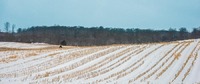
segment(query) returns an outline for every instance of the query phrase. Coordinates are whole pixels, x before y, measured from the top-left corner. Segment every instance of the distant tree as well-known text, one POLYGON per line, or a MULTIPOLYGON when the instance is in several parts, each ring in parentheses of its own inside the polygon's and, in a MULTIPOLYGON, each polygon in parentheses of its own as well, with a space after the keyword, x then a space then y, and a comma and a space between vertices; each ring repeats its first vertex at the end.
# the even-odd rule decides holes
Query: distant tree
POLYGON ((189 33, 186 28, 183 27, 179 29, 179 36, 180 34, 179 39, 183 40, 181 39, 184 39, 188 38, 188 33, 189 33))
POLYGON ((191 34, 192 38, 196 38, 194 39, 199 38, 200 38, 200 27, 198 28, 194 28, 192 32, 192 36, 191 34))
POLYGON ((167 31, 170 32, 168 34, 169 40, 174 40, 178 37, 178 33, 176 29, 171 28, 167 31))
POLYGON ((12 33, 14 33, 15 25, 14 23, 12 26, 12 33))
POLYGON ((21 27, 20 29, 19 27, 17 30, 17 33, 21 33, 22 31, 21 27))
POLYGON ((66 41, 64 40, 59 44, 64 45, 66 45, 66 41))
POLYGON ((7 21, 4 25, 5 27, 5 31, 8 32, 9 32, 10 23, 8 22, 7 21))

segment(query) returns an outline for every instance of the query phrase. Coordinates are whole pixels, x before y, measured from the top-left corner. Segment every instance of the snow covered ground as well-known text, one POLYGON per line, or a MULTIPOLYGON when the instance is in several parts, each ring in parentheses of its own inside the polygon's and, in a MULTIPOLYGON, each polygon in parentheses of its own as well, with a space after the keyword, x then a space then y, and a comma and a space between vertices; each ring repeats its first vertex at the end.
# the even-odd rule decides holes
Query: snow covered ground
POLYGON ((14 84, 41 83, 60 83, 64 84, 66 83, 79 84, 98 83, 103 84, 107 83, 112 84, 116 83, 120 84, 145 83, 162 84, 175 83, 182 83, 187 84, 200 83, 200 39, 190 39, 192 40, 187 40, 164 43, 143 44, 137 45, 120 45, 98 46, 84 47, 70 46, 66 46, 62 48, 58 48, 58 46, 41 43, 33 43, 29 44, 27 43, 5 42, 0 42, 0 84, 6 84, 10 83, 14 84))
POLYGON ((0 48, 14 48, 27 49, 40 48, 44 48, 48 46, 48 44, 42 43, 30 43, 32 44, 24 43, 10 42, 0 42, 0 48))

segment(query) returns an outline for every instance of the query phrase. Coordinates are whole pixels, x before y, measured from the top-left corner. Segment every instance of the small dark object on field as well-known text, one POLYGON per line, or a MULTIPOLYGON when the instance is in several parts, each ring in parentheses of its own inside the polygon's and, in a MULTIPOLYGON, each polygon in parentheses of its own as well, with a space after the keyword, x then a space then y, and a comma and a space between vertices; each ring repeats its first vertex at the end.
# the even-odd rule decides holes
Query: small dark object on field
POLYGON ((60 45, 59 48, 62 48, 62 45, 60 45))

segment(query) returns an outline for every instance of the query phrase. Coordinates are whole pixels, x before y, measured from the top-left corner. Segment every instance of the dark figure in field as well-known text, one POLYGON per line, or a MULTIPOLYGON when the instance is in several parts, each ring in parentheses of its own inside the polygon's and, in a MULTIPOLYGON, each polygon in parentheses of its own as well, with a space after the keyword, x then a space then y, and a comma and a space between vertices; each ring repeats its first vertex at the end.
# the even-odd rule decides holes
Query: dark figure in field
POLYGON ((58 48, 62 48, 63 45, 66 45, 66 41, 64 40, 60 43, 60 47, 58 48))

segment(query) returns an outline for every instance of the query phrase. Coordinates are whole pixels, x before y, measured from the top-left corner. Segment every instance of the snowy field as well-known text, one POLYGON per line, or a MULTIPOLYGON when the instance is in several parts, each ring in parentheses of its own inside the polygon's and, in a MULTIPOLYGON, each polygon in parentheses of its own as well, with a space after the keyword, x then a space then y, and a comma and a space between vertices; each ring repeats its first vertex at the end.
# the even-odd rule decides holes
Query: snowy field
POLYGON ((98 83, 103 84, 107 83, 112 84, 134 84, 140 83, 163 84, 170 84, 168 83, 177 84, 183 83, 185 84, 200 83, 200 42, 199 38, 194 40, 188 40, 180 41, 165 43, 145 44, 135 45, 120 45, 98 46, 85 47, 69 46, 65 46, 62 48, 58 48, 59 46, 38 43, 34 44, 21 43, 9 42, 0 42, 0 84, 7 84, 12 83, 16 84, 31 83, 29 84, 42 83, 49 84, 53 83, 57 84, 59 83, 64 84, 68 83, 77 84, 94 84, 98 83))

